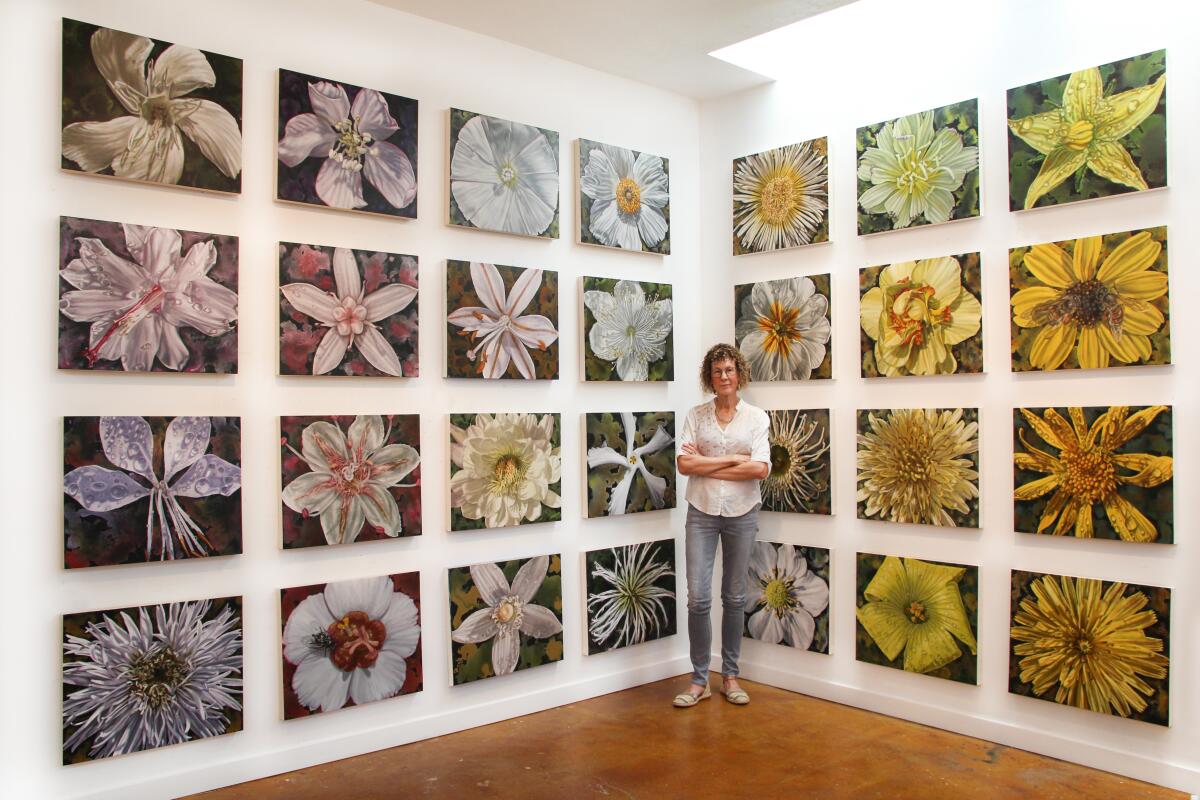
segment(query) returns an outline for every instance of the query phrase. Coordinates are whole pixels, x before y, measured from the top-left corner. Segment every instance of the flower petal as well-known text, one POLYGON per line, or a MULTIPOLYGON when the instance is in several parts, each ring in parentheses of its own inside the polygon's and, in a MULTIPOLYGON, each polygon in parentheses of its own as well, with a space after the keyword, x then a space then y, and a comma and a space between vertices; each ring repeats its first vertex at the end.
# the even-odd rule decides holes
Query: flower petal
POLYGON ((1052 243, 1033 245, 1024 257, 1023 264, 1039 281, 1053 288, 1066 289, 1075 283, 1072 260, 1063 249, 1052 243))
POLYGON ((179 129, 173 126, 156 127, 139 120, 139 125, 132 133, 126 149, 112 164, 113 175, 132 180, 170 184, 177 184, 182 174, 184 163, 184 151, 179 129))
POLYGON ((284 657, 293 664, 298 665, 308 658, 315 657, 324 657, 324 653, 318 648, 312 647, 311 638, 314 634, 324 631, 335 620, 325 603, 323 594, 317 593, 305 598, 293 609, 284 626, 283 638, 284 642, 284 657))
POLYGON ((338 427, 328 421, 319 421, 306 426, 302 433, 302 457, 312 470, 327 473, 331 472, 330 460, 346 461, 349 456, 346 446, 346 437, 338 427))
POLYGON ((355 669, 350 674, 350 697, 356 705, 360 705, 392 697, 400 692, 407 677, 407 666, 405 658, 384 647, 372 667, 355 669))
POLYGON ((180 335, 177 327, 172 324, 165 324, 160 327, 160 345, 158 356, 160 362, 169 369, 178 371, 182 369, 186 364, 190 354, 180 335))
POLYGON ((497 565, 493 563, 481 563, 470 567, 471 577, 480 593, 481 599, 490 606, 498 606, 505 597, 511 593, 508 581, 497 565))
POLYGON ((157 482, 153 467, 154 442, 149 424, 144 418, 135 416, 106 416, 99 419, 99 433, 103 451, 109 462, 122 469, 143 476, 153 483, 157 482))
POLYGON ((280 140, 277 146, 277 158, 288 167, 295 167, 306 159, 313 156, 325 158, 336 138, 335 131, 315 114, 311 113, 300 113, 286 122, 284 138, 280 140))
POLYGON ((380 448, 384 442, 385 428, 381 415, 358 415, 351 424, 347 433, 347 444, 352 454, 357 458, 371 453, 380 448))
POLYGON ((184 472, 171 488, 171 493, 178 497, 198 498, 218 495, 229 496, 241 488, 241 468, 211 453, 202 456, 184 472))
POLYGON ((125 116, 102 122, 81 122, 68 125, 62 131, 61 147, 63 157, 75 162, 81 170, 88 172, 98 172, 110 167, 125 151, 134 132, 142 129, 143 124, 138 117, 125 116))
POLYGON ((377 449, 371 457, 372 469, 371 481, 386 488, 393 486, 413 471, 420 462, 420 455, 415 448, 407 444, 393 444, 377 449))
POLYGON ((1103 80, 1098 68, 1093 67, 1072 73, 1068 78, 1063 93, 1063 108, 1067 120, 1072 121, 1090 119, 1096 106, 1103 94, 1103 80))
POLYGON ((135 481, 127 473, 94 465, 89 465, 74 469, 64 477, 64 492, 88 511, 97 512, 104 512, 123 507, 141 498, 149 495, 149 489, 135 481))
POLYGON ((503 312, 512 318, 520 316, 537 294, 541 286, 542 270, 536 269, 524 269, 514 282, 503 312))
POLYGON ((1112 458, 1117 464, 1126 469, 1131 470, 1136 474, 1120 477, 1121 482, 1145 488, 1152 488, 1172 479, 1173 475, 1173 458, 1169 456, 1156 456, 1141 453, 1115 454, 1112 458))
POLYGON ((539 605, 526 603, 522 607, 523 616, 520 628, 521 632, 535 639, 547 639, 563 631, 562 623, 551 610, 539 605))
POLYGON ((167 94, 171 99, 178 98, 196 89, 211 87, 216 84, 216 76, 204 54, 197 49, 173 43, 153 61, 149 71, 148 94, 167 94))
POLYGON ((407 307, 417 297, 417 288, 403 283, 395 283, 382 286, 364 298, 363 304, 367 310, 367 322, 377 322, 397 313, 407 307))
POLYGON ((815 635, 816 624, 812 615, 802 607, 789 612, 782 622, 784 638, 791 647, 802 650, 809 650, 815 635))
POLYGON ((508 631, 500 630, 493 641, 491 656, 493 670, 497 676, 501 675, 510 674, 515 670, 519 657, 520 646, 519 639, 519 634, 514 631, 508 631))
POLYGON ((627 510, 628 495, 631 488, 635 470, 627 465, 620 480, 612 488, 606 508, 607 514, 612 516, 625 514, 627 510))
POLYGON ((297 667, 292 680, 292 688, 301 704, 311 710, 332 711, 344 707, 348 699, 351 673, 344 672, 333 665, 332 661, 327 657, 306 659, 297 667))
POLYGON ((1127 150, 1119 142, 1094 142, 1088 153, 1087 160, 1088 168, 1102 177, 1138 190, 1145 190, 1149 188, 1140 171, 1127 150))
POLYGON ((164 439, 164 480, 169 481, 182 469, 195 463, 208 449, 211 436, 211 417, 188 417, 175 417, 169 424, 164 439))
POLYGON ((1065 361, 1070 354, 1075 345, 1079 328, 1073 325, 1061 325, 1042 328, 1037 334, 1030 352, 1030 363, 1035 369, 1046 370, 1058 369, 1065 361))
POLYGON ((1105 499, 1104 504, 1107 516, 1114 529, 1123 541, 1148 543, 1157 540, 1159 535, 1155 525, 1137 508, 1123 497, 1114 492, 1105 499))
POLYGON ((334 619, 339 619, 355 611, 363 612, 372 619, 379 619, 386 614, 391 604, 394 587, 391 577, 385 576, 374 577, 328 582, 324 591, 325 602, 334 619))
POLYGON ((1103 244, 1103 238, 1098 236, 1076 239, 1073 246, 1073 255, 1072 270, 1076 280, 1081 281, 1088 281, 1096 276, 1096 270, 1103 244))
POLYGON ((104 27, 93 33, 90 42, 91 51, 98 70, 126 110, 134 114, 139 113, 141 103, 149 93, 145 78, 145 63, 153 48, 153 42, 148 38, 104 27))
POLYGON ((498 627, 493 617, 491 608, 485 608, 476 611, 469 615, 458 628, 452 631, 452 641, 467 644, 476 644, 484 642, 496 636, 498 627))
POLYGON ((403 367, 393 347, 374 325, 369 325, 354 339, 354 345, 369 363, 378 370, 387 375, 399 377, 403 375, 403 367))
POLYGON ((187 98, 173 101, 172 108, 176 116, 176 124, 197 145, 204 156, 229 178, 236 178, 241 170, 241 132, 237 122, 227 110, 212 101, 187 98))
POLYGON ((1162 244, 1153 240, 1149 231, 1142 231, 1128 237, 1112 250, 1101 266, 1096 276, 1102 282, 1110 284, 1148 269, 1157 261, 1162 250, 1162 244))
POLYGON ((338 306, 337 300, 332 294, 322 291, 312 284, 304 283, 293 283, 281 287, 281 292, 291 305, 302 313, 326 325, 332 325, 336 322, 334 314, 338 306))
POLYGON ((1090 163, 1087 150, 1078 151, 1065 147, 1061 147, 1048 154, 1043 162, 1038 174, 1031 183, 1028 189, 1024 204, 1025 209, 1031 209, 1040 198, 1068 179, 1078 168, 1090 163))
POLYGON ((420 637, 419 612, 412 598, 402 592, 393 592, 388 609, 380 619, 387 629, 387 637, 383 649, 395 653, 404 658, 408 658, 414 653, 420 637))
POLYGON ((1111 96, 1095 111, 1094 122, 1097 129, 1094 133, 1110 141, 1118 140, 1129 134, 1155 110, 1165 86, 1165 73, 1151 84, 1127 90, 1111 96))
POLYGON ((536 378, 536 367, 527 349, 520 339, 506 331, 502 336, 500 344, 513 364, 515 364, 521 377, 527 380, 532 380, 536 378))
POLYGON ((512 587, 512 593, 516 595, 525 603, 529 603, 545 581, 549 563, 549 557, 544 555, 529 559, 521 566, 513 580, 512 587))
POLYGON ((340 365, 349 346, 350 341, 348 336, 342 336, 338 333, 336 328, 331 328, 326 332, 318 346, 314 355, 313 370, 313 375, 322 375, 330 372, 340 365))
POLYGON ((415 171, 409 158, 400 148, 387 142, 381 142, 374 144, 363 162, 363 175, 385 198, 395 209, 403 209, 412 204, 416 196, 417 186, 415 171))
POLYGON ((391 114, 384 96, 377 90, 363 88, 358 91, 351 107, 351 115, 358 120, 359 130, 368 133, 379 142, 388 138, 399 129, 399 125, 391 114))
POLYGON ((350 118, 350 104, 347 93, 341 85, 325 81, 320 81, 316 83, 310 83, 308 89, 310 103, 314 112, 322 121, 330 126, 350 118))
POLYGON ((1063 145, 1063 136, 1061 132, 1064 126, 1062 110, 1057 109, 1018 119, 1007 120, 1010 132, 1044 155, 1048 155, 1063 145))
POLYGON ((588 470, 593 469, 599 466, 603 466, 610 465, 624 467, 628 467, 628 460, 610 446, 588 448, 586 456, 588 470))
POLYGON ((112 296, 111 290, 87 289, 65 292, 60 299, 59 310, 62 315, 75 322, 85 322, 104 320, 106 329, 117 315, 134 302, 124 296, 112 296))
POLYGON ((282 494, 282 502, 290 509, 300 514, 319 515, 339 496, 335 489, 332 476, 327 472, 314 471, 301 474, 284 488, 282 494))
POLYGON ((889 661, 894 661, 906 647, 913 627, 898 606, 885 602, 871 601, 856 609, 857 618, 869 636, 881 650, 889 661))
POLYGON ((473 288, 483 304, 497 314, 504 314, 506 307, 506 293, 503 279, 494 264, 478 262, 470 262, 470 269, 473 288))
POLYGON ((550 319, 542 315, 526 315, 512 319, 512 331, 528 348, 544 350, 558 338, 558 332, 550 319))
POLYGON ((359 301, 362 290, 362 285, 358 263, 350 249, 338 247, 334 249, 332 261, 336 290, 339 298, 349 297, 359 301))
POLYGON ((332 159, 326 159, 319 170, 315 184, 315 189, 319 198, 329 207, 348 209, 357 209, 366 205, 362 192, 362 179, 361 172, 351 169, 332 159))

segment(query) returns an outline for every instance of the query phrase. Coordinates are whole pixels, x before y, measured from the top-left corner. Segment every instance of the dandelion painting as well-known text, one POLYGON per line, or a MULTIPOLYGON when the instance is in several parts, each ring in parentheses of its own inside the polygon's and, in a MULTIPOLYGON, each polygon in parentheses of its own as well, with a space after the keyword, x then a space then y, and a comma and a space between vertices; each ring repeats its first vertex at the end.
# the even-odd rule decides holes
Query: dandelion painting
POLYGON ((1013 371, 1084 369, 1171 363, 1171 352, 1167 260, 1167 227, 1096 236, 1010 249, 1009 258, 1011 300, 1012 366, 1013 371))
POLYGON ((862 377, 923 376, 945 374, 978 373, 983 371, 982 351, 980 257, 977 253, 901 262, 859 270, 862 377))
POLYGON ((458 109, 450 109, 449 225, 551 239, 559 239, 559 134, 551 130, 458 109))
POLYGON ((522 559, 454 568, 448 570, 449 588, 452 675, 454 686, 563 660, 561 556, 557 554, 522 559))
POLYGON ((417 217, 417 100, 281 69, 278 78, 278 132, 276 184, 277 198, 282 201, 405 218, 417 217))
POLYGON ((974 566, 863 553, 858 553, 856 584, 856 657, 859 661, 971 684, 978 683, 977 656, 978 606, 978 567, 974 566))
POLYGON ((416 256, 283 242, 279 246, 280 312, 279 374, 284 375, 312 375, 418 377, 418 273, 416 256))
POLYGON ((243 649, 241 596, 63 615, 63 764, 75 764, 242 731, 243 649))
POLYGON ((240 419, 225 417, 67 417, 63 419, 65 568, 76 568, 237 554, 242 552, 241 508, 240 419))
POLYGON ((586 454, 586 515, 590 517, 607 516, 674 508, 676 504, 675 429, 674 412, 648 412, 592 413, 584 415, 586 454))
POLYGON ((829 241, 828 153, 826 136, 735 159, 733 163, 733 255, 738 255, 794 248, 829 241))
POLYGON ((1132 543, 1174 543, 1172 414, 1170 406, 1141 407, 1018 408, 1014 412, 1014 526, 1020 532, 1082 538, 1118 539, 1132 543))
POLYGON ((943 409, 921 408, 912 409, 858 410, 857 415, 857 518, 945 527, 979 528, 979 440, 978 409, 943 409))
POLYGON ((420 430, 418 414, 399 415, 361 415, 354 417, 280 417, 282 485, 282 542, 285 549, 419 536, 422 531, 420 483, 420 430))
POLYGON ((805 410, 769 410, 770 427, 769 436, 771 467, 768 477, 761 482, 762 510, 776 512, 819 514, 828 515, 832 513, 831 491, 830 414, 829 409, 809 409, 805 410))
POLYGON ((559 414, 503 413, 499 414, 450 414, 450 531, 516 526, 529 523, 561 520, 561 423, 559 414))
POLYGON ((1169 653, 1171 589, 1157 587, 1013 570, 1011 581, 1011 645, 1009 667, 1009 692, 1020 696, 1037 698, 1080 709, 1165 726, 1169 725, 1169 653))
POLYGON ((422 666, 420 632, 420 576, 417 571, 369 578, 362 578, 284 589, 280 591, 283 635, 283 683, 284 719, 291 719, 356 706, 422 690, 422 666))
POLYGON ((582 277, 583 304, 584 380, 591 381, 671 381, 674 375, 672 288, 670 284, 588 277, 582 277))
POLYGON ((831 331, 830 274, 737 285, 734 290, 736 344, 748 363, 753 381, 787 381, 831 378, 831 331))
POLYGON ((670 253, 669 166, 666 158, 580 138, 578 142, 579 181, 579 243, 665 255, 670 253))
POLYGON ((455 378, 512 379, 556 379, 558 375, 558 280, 556 272, 483 263, 450 260, 446 269, 447 338, 446 353, 446 376, 455 378))
POLYGON ((58 368, 142 372, 236 373, 238 365, 238 237, 60 216, 58 368))
POLYGON ((1166 50, 1161 50, 1010 89, 1007 94, 1010 198, 1010 210, 1028 209, 1163 187, 1167 185, 1166 114, 1166 50))
POLYGON ((800 650, 829 654, 830 553, 828 549, 756 540, 753 546, 748 572, 746 602, 745 636, 772 644, 780 644, 800 650))
POLYGON ((62 19, 62 110, 61 167, 66 170, 110 176, 133 181, 180 186, 219 192, 241 193, 241 158, 242 60, 66 18, 62 19))
POLYGON ((673 539, 664 540, 590 551, 585 554, 586 606, 588 641, 588 654, 592 655, 675 635, 677 631, 676 594, 676 545, 673 539))
POLYGON ((980 216, 978 101, 973 99, 858 128, 857 137, 858 234, 862 235, 916 226, 939 224, 980 216))

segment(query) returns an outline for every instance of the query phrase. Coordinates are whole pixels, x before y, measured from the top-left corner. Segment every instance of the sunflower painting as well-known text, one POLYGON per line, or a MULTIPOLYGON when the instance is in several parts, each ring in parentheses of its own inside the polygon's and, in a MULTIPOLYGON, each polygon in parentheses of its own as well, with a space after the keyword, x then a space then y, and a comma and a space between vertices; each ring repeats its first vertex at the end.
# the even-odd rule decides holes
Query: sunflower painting
POLYGON ((789 249, 829 241, 828 149, 826 136, 735 159, 733 163, 733 255, 789 249))
POLYGON ((1158 365, 1171 363, 1167 252, 1167 227, 1162 227, 1014 248, 1009 253, 1013 371, 1104 368, 1112 366, 1158 365))
POLYGON ((769 437, 771 468, 767 478, 760 483, 763 511, 830 515, 832 511, 830 432, 830 409, 806 409, 802 410, 772 410, 768 412, 770 422, 769 437))
POLYGON ((937 224, 980 216, 978 101, 973 99, 858 128, 856 139, 857 152, 858 234, 863 235, 917 226, 937 224))
POLYGON ((749 365, 753 381, 790 381, 832 378, 830 273, 810 276, 736 285, 734 289, 735 323, 735 342, 749 365))
POLYGON ((1165 726, 1169 724, 1169 654, 1171 589, 1014 570, 1011 575, 1011 645, 1009 667, 1009 692, 1018 695, 1037 698, 1080 709, 1165 726))
POLYGON ((632 251, 670 255, 669 159, 645 153, 580 138, 577 143, 579 194, 577 200, 579 212, 577 234, 579 243, 632 251))
POLYGON ((978 567, 974 566, 863 553, 857 553, 856 589, 856 658, 860 661, 970 684, 977 684, 978 567))
POLYGON ((1173 543, 1173 491, 1172 414, 1169 406, 1144 407, 1024 408, 1014 410, 1015 529, 1020 532, 1082 538, 1101 538, 1143 543, 1173 543))
POLYGON ((861 373, 866 377, 978 373, 983 371, 982 352, 980 254, 976 253, 900 262, 860 270, 861 373))
POLYGON ((1166 118, 1166 50, 1160 50, 1010 89, 1008 95, 1010 210, 1028 209, 1163 187, 1167 185, 1166 118))

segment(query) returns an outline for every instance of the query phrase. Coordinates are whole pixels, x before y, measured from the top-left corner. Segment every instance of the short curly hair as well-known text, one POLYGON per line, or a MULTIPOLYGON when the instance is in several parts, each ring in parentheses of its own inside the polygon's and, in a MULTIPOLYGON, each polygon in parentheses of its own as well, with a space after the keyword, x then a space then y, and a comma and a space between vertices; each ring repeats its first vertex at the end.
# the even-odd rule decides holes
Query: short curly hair
POLYGON ((713 366, 717 362, 729 360, 735 363, 738 374, 738 389, 744 389, 750 382, 750 372, 746 361, 739 349, 729 343, 719 343, 709 348, 703 359, 700 374, 700 382, 702 390, 710 394, 716 394, 712 384, 712 379, 711 375, 713 366))

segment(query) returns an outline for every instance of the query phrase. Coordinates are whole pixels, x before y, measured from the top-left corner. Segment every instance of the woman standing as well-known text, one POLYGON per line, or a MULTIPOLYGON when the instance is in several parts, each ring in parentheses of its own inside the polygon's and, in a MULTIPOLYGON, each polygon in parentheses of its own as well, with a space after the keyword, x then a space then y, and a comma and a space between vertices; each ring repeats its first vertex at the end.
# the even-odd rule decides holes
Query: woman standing
POLYGON ((689 410, 681 431, 678 470, 689 477, 687 492, 686 548, 690 651, 693 673, 690 689, 675 696, 673 703, 676 707, 690 707, 711 696, 708 680, 712 633, 710 616, 714 562, 719 541, 722 549, 722 691, 729 702, 745 706, 750 698, 736 681, 744 621, 744 608, 748 563, 758 528, 757 515, 761 500, 758 482, 770 474, 769 415, 739 398, 738 391, 749 383, 749 369, 741 353, 730 344, 716 344, 704 356, 700 377, 702 388, 716 397, 689 410))

